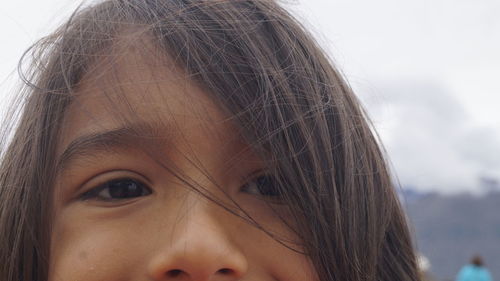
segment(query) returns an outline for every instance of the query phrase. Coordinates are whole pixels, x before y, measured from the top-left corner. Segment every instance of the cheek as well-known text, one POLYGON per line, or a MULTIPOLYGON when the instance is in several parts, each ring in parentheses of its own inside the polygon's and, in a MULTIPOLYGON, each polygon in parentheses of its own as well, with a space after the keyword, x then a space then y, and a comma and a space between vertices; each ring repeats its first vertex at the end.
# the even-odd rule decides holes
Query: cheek
POLYGON ((65 221, 60 218, 56 223, 53 231, 49 275, 49 281, 86 280, 128 280, 140 270, 140 260, 144 258, 149 245, 140 240, 141 233, 131 231, 130 225, 121 223, 110 223, 104 224, 94 223, 84 220, 65 221))
MULTIPOLYGON (((315 268, 308 257, 302 253, 303 251, 302 246, 298 244, 295 236, 281 229, 279 232, 271 233, 271 235, 276 235, 274 239, 261 231, 255 232, 246 241, 248 248, 248 256, 256 263, 266 270, 268 274, 272 276, 272 280, 285 281, 309 281, 318 280, 315 268)), ((246 232, 251 233, 251 229, 246 232)))
POLYGON ((316 271, 314 267, 309 259, 302 256, 294 256, 290 252, 286 255, 280 257, 274 260, 282 265, 279 269, 277 274, 275 275, 277 280, 284 281, 319 281, 316 271))

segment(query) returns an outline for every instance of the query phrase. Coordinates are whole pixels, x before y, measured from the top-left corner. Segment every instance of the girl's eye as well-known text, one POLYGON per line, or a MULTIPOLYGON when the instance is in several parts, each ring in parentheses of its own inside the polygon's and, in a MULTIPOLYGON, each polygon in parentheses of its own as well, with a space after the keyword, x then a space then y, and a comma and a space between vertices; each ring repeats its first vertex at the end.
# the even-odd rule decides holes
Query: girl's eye
POLYGON ((137 180, 128 178, 121 179, 115 179, 107 182, 84 193, 81 198, 85 200, 93 199, 103 201, 111 201, 131 199, 133 198, 150 195, 152 193, 151 189, 141 182, 137 180))
POLYGON ((249 182, 242 187, 242 191, 250 194, 255 195, 269 199, 274 201, 278 201, 282 199, 282 194, 279 189, 277 181, 275 177, 267 175, 262 175, 264 176, 260 176, 249 182))

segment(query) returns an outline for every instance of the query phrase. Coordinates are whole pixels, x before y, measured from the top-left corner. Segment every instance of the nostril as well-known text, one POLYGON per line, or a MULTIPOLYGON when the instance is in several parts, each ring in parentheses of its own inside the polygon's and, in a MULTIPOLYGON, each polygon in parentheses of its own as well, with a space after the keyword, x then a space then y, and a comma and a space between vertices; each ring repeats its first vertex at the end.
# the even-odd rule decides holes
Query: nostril
MULTIPOLYGON (((168 277, 172 278, 177 277, 178 277, 184 273, 184 270, 174 269, 173 270, 169 270, 167 273, 168 277)), ((221 269, 220 269, 216 272, 217 274, 228 275, 232 275, 234 272, 234 270, 227 268, 223 268, 221 269)))
POLYGON ((218 270, 218 273, 226 275, 229 275, 233 273, 233 270, 231 269, 225 268, 221 268, 223 269, 218 270))
POLYGON ((174 269, 169 271, 168 270, 167 275, 170 277, 176 277, 182 274, 183 271, 182 270, 174 269))

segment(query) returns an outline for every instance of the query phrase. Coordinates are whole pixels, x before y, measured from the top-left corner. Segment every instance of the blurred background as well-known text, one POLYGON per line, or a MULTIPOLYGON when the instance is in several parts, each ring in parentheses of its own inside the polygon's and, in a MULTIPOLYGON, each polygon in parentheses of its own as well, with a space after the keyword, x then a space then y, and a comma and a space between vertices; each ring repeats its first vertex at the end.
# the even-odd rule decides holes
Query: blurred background
MULTIPOLYGON (((364 104, 385 147, 397 181, 401 187, 400 192, 415 232, 417 246, 425 261, 430 277, 436 280, 454 280, 457 272, 475 254, 482 255, 494 278, 500 279, 500 151, 500 0, 491 0, 286 0, 282 2, 314 36, 342 72, 364 104)), ((23 52, 40 37, 46 35, 67 18, 80 2, 69 0, 21 0, 17 1, 1 0, 0 7, 0 111, 4 111, 6 102, 19 83, 16 66, 23 52)))

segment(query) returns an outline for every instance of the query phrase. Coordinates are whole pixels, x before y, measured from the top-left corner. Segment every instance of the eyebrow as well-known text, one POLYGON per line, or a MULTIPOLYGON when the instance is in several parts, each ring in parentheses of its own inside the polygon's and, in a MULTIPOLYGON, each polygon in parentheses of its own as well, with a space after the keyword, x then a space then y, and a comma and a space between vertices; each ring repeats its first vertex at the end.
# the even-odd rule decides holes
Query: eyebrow
POLYGON ((139 147, 145 144, 151 146, 160 148, 165 144, 172 131, 164 128, 160 129, 159 126, 141 123, 139 124, 133 124, 101 132, 93 133, 81 136, 75 139, 65 148, 63 152, 58 158, 56 164, 56 173, 61 174, 72 162, 81 157, 87 157, 101 152, 108 153, 114 149, 121 148, 139 147), (168 132, 162 134, 159 132, 168 132))

